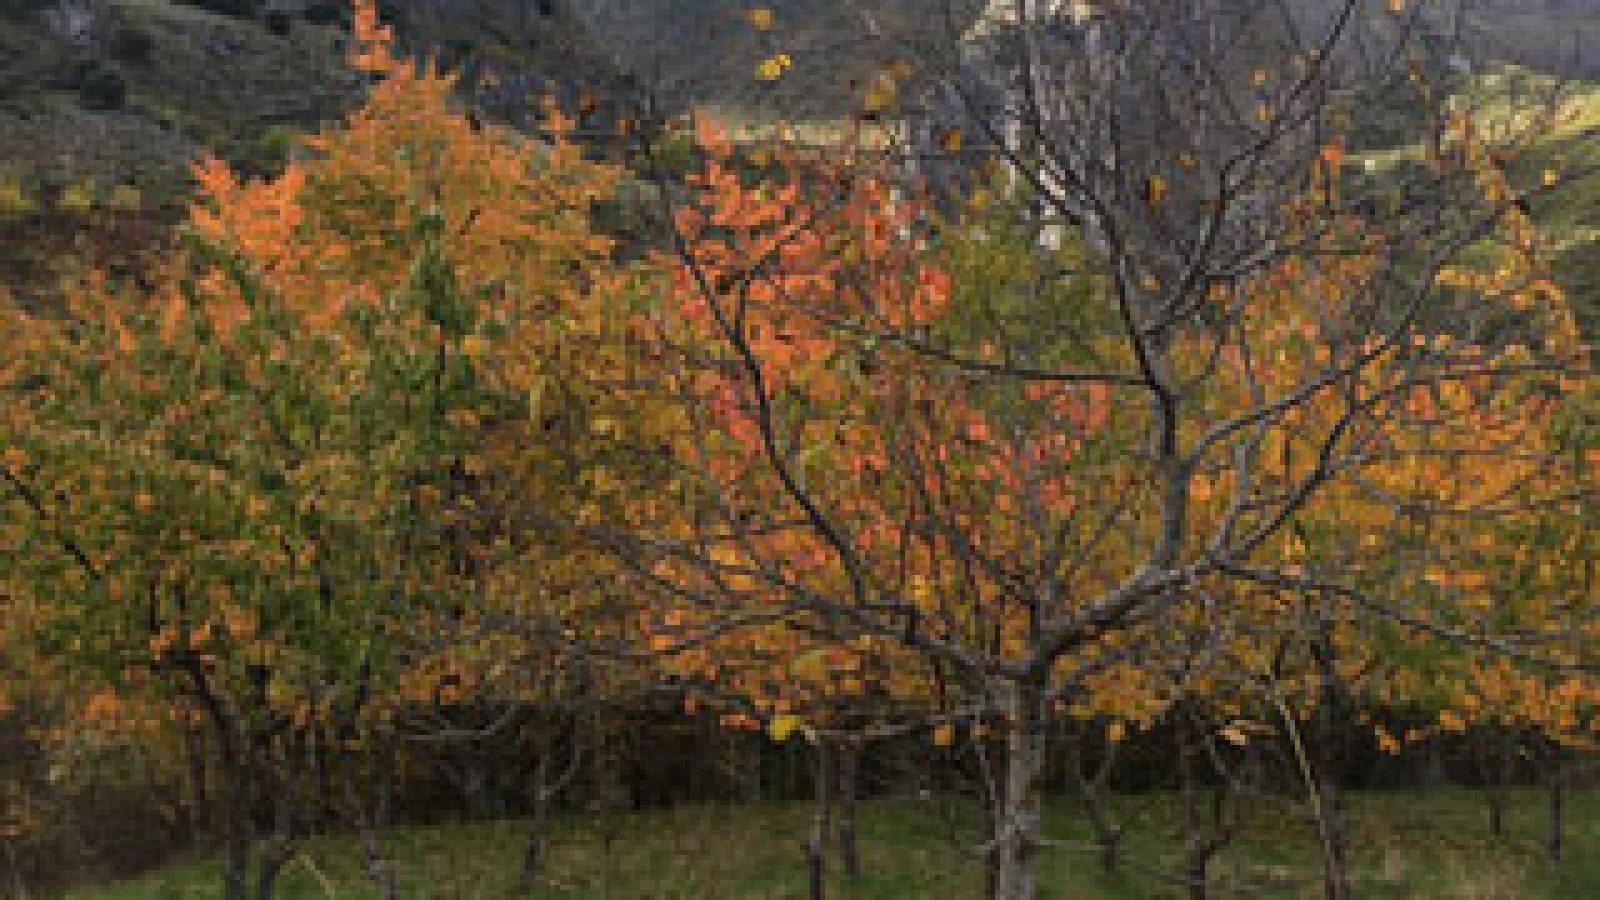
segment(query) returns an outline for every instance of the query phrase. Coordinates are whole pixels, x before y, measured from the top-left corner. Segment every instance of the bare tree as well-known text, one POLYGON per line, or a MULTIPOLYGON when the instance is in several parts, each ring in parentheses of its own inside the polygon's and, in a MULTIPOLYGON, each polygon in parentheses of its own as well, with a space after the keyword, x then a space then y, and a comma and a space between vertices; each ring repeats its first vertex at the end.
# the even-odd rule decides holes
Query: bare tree
MULTIPOLYGON (((1439 522, 1508 514, 1561 493, 1571 468, 1495 411, 1536 389, 1556 397, 1587 368, 1564 305, 1552 296, 1526 303, 1516 329, 1461 310, 1490 308, 1539 279, 1519 203, 1558 184, 1516 184, 1466 118, 1449 110, 1420 48, 1447 38, 1443 5, 1224 3, 999 4, 982 53, 921 60, 951 112, 945 122, 1002 164, 992 183, 1006 196, 981 215, 944 215, 889 200, 881 168, 837 176, 796 164, 786 208, 738 184, 732 151, 708 136, 707 194, 674 213, 678 287, 657 321, 656 347, 672 363, 662 391, 681 408, 686 431, 675 452, 684 517, 629 531, 594 529, 674 616, 655 635, 668 654, 776 629, 825 644, 863 644, 907 684, 901 718, 932 723, 960 706, 979 709, 1005 736, 993 790, 993 896, 1010 900, 1038 895, 1039 797, 1048 721, 1058 703, 1121 688, 1104 674, 1134 675, 1151 629, 1182 627, 1175 610, 1238 585, 1300 597, 1330 629, 1367 617, 1464 643, 1538 655, 1538 643, 1468 633, 1417 608, 1398 569, 1383 578, 1306 554, 1302 523, 1356 508, 1439 522), (1363 105, 1399 91, 1409 98, 1411 135, 1427 159, 1410 181, 1362 180, 1352 163, 1350 131, 1363 105), (1049 226, 1056 234, 1005 272, 972 273, 961 266, 1049 226), (902 291, 903 282, 940 265, 956 272, 947 296, 902 291), (1462 488, 1488 466, 1513 481, 1494 497, 1462 488), (1488 246, 1502 263, 1494 280, 1459 275, 1488 246), (1422 465, 1434 482, 1394 490, 1395 471, 1422 465), (890 307, 947 302, 946 315, 905 316, 890 307), (837 237, 848 249, 831 258, 815 242, 837 237)), ((1331 858, 1328 896, 1349 896, 1331 858)), ((1336 816, 1325 819, 1330 855, 1339 849, 1336 816)))

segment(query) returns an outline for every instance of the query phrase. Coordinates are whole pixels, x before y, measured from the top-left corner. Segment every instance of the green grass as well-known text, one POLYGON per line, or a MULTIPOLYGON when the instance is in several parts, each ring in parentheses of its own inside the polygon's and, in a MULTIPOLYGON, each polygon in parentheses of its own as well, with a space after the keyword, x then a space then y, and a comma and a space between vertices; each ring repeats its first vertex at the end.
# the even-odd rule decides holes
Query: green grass
MULTIPOLYGON (((1584 793, 1568 798, 1568 861, 1553 866, 1541 857, 1543 811, 1538 794, 1519 794, 1508 818, 1510 835, 1502 841, 1489 836, 1483 804, 1469 791, 1361 794, 1351 798, 1353 863, 1357 897, 1567 898, 1600 896, 1600 802, 1584 793)), ((801 849, 810 825, 805 807, 710 808, 564 818, 556 824, 543 896, 582 898, 804 898, 801 849)), ((893 799, 865 806, 860 840, 867 874, 853 883, 839 878, 830 896, 876 900, 979 896, 981 869, 962 852, 976 842, 970 810, 954 817, 962 832, 951 838, 950 826, 929 802, 893 799)), ((1131 828, 1124 875, 1103 876, 1095 864, 1087 826, 1065 802, 1047 809, 1047 832, 1062 843, 1048 850, 1043 863, 1046 897, 1127 898, 1179 896, 1159 873, 1173 871, 1180 849, 1171 795, 1118 797, 1116 804, 1131 828)), ((385 839, 407 898, 504 898, 510 894, 525 831, 518 821, 392 832, 385 839)), ((1280 811, 1263 805, 1246 818, 1243 833, 1215 864, 1217 896, 1319 897, 1317 857, 1312 831, 1280 811)), ((279 896, 296 899, 373 897, 353 838, 337 837, 314 840, 282 876, 279 896)), ((138 880, 69 893, 72 900, 155 900, 216 897, 219 869, 210 861, 176 865, 138 880)))

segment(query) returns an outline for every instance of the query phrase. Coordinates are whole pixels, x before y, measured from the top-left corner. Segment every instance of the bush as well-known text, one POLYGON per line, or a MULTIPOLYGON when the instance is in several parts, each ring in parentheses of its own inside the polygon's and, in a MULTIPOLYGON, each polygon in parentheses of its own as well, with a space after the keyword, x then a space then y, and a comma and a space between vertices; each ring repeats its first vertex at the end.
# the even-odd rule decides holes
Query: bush
POLYGON ((263 16, 263 22, 267 30, 272 34, 278 36, 288 36, 292 29, 293 17, 288 11, 281 9, 268 9, 263 16))
POLYGON ((346 22, 348 18, 347 4, 333 0, 309 0, 301 12, 302 17, 307 21, 318 24, 338 24, 346 22))
POLYGON ((185 4, 203 9, 222 15, 243 18, 251 17, 255 15, 259 7, 259 0, 182 0, 185 4))
POLYGON ((102 65, 95 65, 82 75, 77 87, 80 105, 85 109, 99 111, 107 111, 121 108, 126 101, 127 90, 126 81, 120 72, 113 67, 102 65))
POLYGON ((110 49, 113 56, 122 61, 133 63, 146 63, 152 58, 154 51, 154 40, 148 33, 137 27, 129 25, 121 25, 113 31, 110 38, 110 49))

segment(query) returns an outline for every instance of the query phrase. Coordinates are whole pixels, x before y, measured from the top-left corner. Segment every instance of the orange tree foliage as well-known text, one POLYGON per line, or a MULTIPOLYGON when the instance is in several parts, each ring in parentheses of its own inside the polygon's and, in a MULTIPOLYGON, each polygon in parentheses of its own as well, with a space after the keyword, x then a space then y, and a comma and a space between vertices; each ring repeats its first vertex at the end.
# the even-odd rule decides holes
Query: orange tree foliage
POLYGON ((524 622, 516 648, 481 639, 492 621, 559 617, 606 588, 595 566, 552 539, 548 522, 597 515, 611 487, 583 465, 579 448, 619 439, 603 424, 606 379, 623 358, 612 319, 589 302, 607 274, 612 245, 590 228, 589 207, 612 189, 614 173, 581 160, 552 109, 555 143, 544 145, 474 123, 451 106, 452 77, 396 58, 370 4, 358 4, 356 65, 378 77, 367 103, 346 122, 309 139, 305 156, 270 181, 242 182, 220 161, 196 167, 200 193, 187 222, 189 241, 145 291, 91 276, 78 286, 62 316, 35 317, 7 304, 1 339, 5 368, 3 564, 7 601, 28 628, 7 633, 64 668, 88 722, 152 732, 207 720, 222 757, 240 757, 336 722, 347 736, 368 710, 388 717, 407 704, 453 702, 522 659, 528 636, 552 633, 524 622))
MULTIPOLYGON (((677 541, 653 544, 648 575, 668 599, 646 628, 691 678, 725 682, 762 717, 787 734, 813 709, 827 721, 832 699, 870 684, 879 718, 946 716, 968 704, 1008 722, 1013 760, 1038 759, 1037 719, 1053 707, 1147 723, 1179 698, 1209 695, 1242 715, 1269 686, 1276 706, 1306 717, 1337 681, 1375 685, 1407 668, 1437 676, 1433 662, 1538 624, 1530 604, 1510 620, 1485 622, 1464 595, 1426 591, 1418 551, 1466 539, 1483 521, 1513 528, 1533 515, 1564 515, 1588 491, 1583 456, 1549 442, 1566 410, 1582 407, 1587 366, 1563 299, 1543 278, 1533 235, 1463 128, 1438 165, 1450 196, 1447 235, 1403 233, 1412 222, 1365 216, 1339 202, 1345 156, 1335 143, 1313 155, 1304 192, 1272 212, 1278 233, 1267 259, 1227 278, 1163 285, 1125 245, 1115 261, 1034 246, 1006 255, 1005 228, 1027 229, 1014 209, 938 224, 868 161, 779 153, 780 176, 759 182, 740 167, 722 134, 702 123, 697 193, 676 215, 677 252, 660 337, 682 363, 671 385, 691 427, 679 440, 687 515, 677 541)), ((1588 639, 1569 622, 1548 621, 1568 647, 1588 639)), ((1547 666, 1575 661, 1548 644, 1536 653, 1547 666)), ((1035 773, 1013 770, 1019 798, 1035 773)))
MULTIPOLYGON (((1591 348, 1585 345, 1565 295, 1549 278, 1548 249, 1526 212, 1511 204, 1481 257, 1441 272, 1440 281, 1450 289, 1486 300, 1466 316, 1471 328, 1507 331, 1494 348, 1437 335, 1419 352, 1465 359, 1481 369, 1440 390, 1414 393, 1408 401, 1434 452, 1407 470, 1389 470, 1374 486, 1386 496, 1405 499, 1422 483, 1434 482, 1463 467, 1473 474, 1448 500, 1449 511, 1493 510, 1498 515, 1396 516, 1394 547, 1412 566, 1418 598, 1404 621, 1414 647, 1400 648, 1401 636, 1391 633, 1384 648, 1396 677, 1383 682, 1379 699, 1387 703, 1422 702, 1436 724, 1411 734, 1462 732, 1480 723, 1543 736, 1559 744, 1592 747, 1600 733, 1600 684, 1596 680, 1600 591, 1595 572, 1596 462, 1600 460, 1600 429, 1596 429, 1597 392, 1591 348), (1492 356, 1512 388, 1487 404, 1495 383, 1482 367, 1492 356)), ((1503 202, 1515 195, 1504 165, 1489 164, 1497 152, 1471 120, 1461 116, 1450 130, 1460 165, 1472 172, 1485 195, 1503 202)))
MULTIPOLYGON (((699 137, 707 163, 693 181, 699 196, 675 214, 686 260, 674 265, 661 337, 685 362, 672 384, 691 427, 679 442, 687 531, 650 572, 675 598, 645 626, 685 678, 724 689, 744 701, 729 723, 751 727, 764 720, 780 736, 798 726, 910 726, 990 707, 971 693, 975 665, 1019 663, 1030 654, 1030 573, 1062 567, 1076 510, 1099 490, 1094 472, 1107 452, 1101 441, 1115 415, 1105 385, 999 383, 929 362, 924 346, 990 326, 1027 332, 1029 311, 1016 297, 1005 308, 973 299, 1001 282, 1024 282, 1029 250, 1017 241, 933 247, 919 202, 895 199, 885 173, 787 150, 778 153, 784 173, 772 183, 749 184, 716 127, 702 120, 699 137)), ((1084 579, 1098 579, 1101 560, 1081 560, 1084 579)), ((1058 297, 1043 315, 1061 315, 1073 298, 1058 297)), ((1058 358, 1071 348, 1035 347, 1058 358)))
MULTIPOLYGON (((1383 351, 1392 364, 1372 367, 1303 407, 1255 450, 1267 462, 1253 476, 1286 490, 1332 458, 1324 441, 1343 418, 1358 456, 1347 462, 1356 477, 1337 479, 1258 551, 1257 562, 1243 573, 1252 586, 1218 586, 1228 610, 1216 677, 1203 679, 1224 721, 1244 715, 1272 719, 1285 710, 1307 719, 1334 695, 1360 710, 1397 714, 1424 725, 1396 733, 1376 722, 1372 733, 1385 750, 1482 722, 1508 724, 1570 742, 1590 741, 1595 697, 1596 594, 1588 560, 1594 496, 1591 365, 1566 300, 1549 280, 1538 235, 1524 214, 1508 202, 1513 193, 1464 120, 1455 127, 1459 167, 1499 212, 1493 234, 1436 278, 1460 311, 1454 320, 1419 326, 1383 351)), ((1342 343, 1331 331, 1341 305, 1358 300, 1365 273, 1383 254, 1381 233, 1367 221, 1335 221, 1312 260, 1291 259, 1253 284, 1249 307, 1259 310, 1258 367, 1244 383, 1211 396, 1241 406, 1248 390, 1280 393, 1343 356, 1380 349, 1373 334, 1342 343), (1341 248, 1363 243, 1371 249, 1353 256, 1341 248)), ((1217 460, 1193 484, 1199 513, 1221 522, 1233 501, 1231 461, 1217 460)))
MULTIPOLYGON (((1250 563, 1236 568, 1244 583, 1213 585, 1227 612, 1196 617, 1181 629, 1205 620, 1225 638, 1209 653, 1214 668, 1195 685, 1226 722, 1243 715, 1276 717, 1279 704, 1308 719, 1334 691, 1368 709, 1437 718, 1437 727, 1408 729, 1412 741, 1496 719, 1572 741, 1594 725, 1577 713, 1597 697, 1592 655, 1597 594, 1587 566, 1561 562, 1588 559, 1587 524, 1593 517, 1594 389, 1588 356, 1565 298, 1550 280, 1536 230, 1510 199, 1514 193, 1464 120, 1456 124, 1457 166, 1489 203, 1495 228, 1469 255, 1437 272, 1437 283, 1461 311, 1454 321, 1421 324, 1393 335, 1340 333, 1388 251, 1382 229, 1356 216, 1314 221, 1323 231, 1303 255, 1286 259, 1235 295, 1247 329, 1236 346, 1192 344, 1185 355, 1197 382, 1212 351, 1226 363, 1204 400, 1220 411, 1249 409, 1252 393, 1276 397, 1364 354, 1379 360, 1293 410, 1250 451, 1263 463, 1250 471, 1258 492, 1287 492, 1346 452, 1327 438, 1336 436, 1356 451, 1343 461, 1352 477, 1330 479, 1316 498, 1257 548, 1250 563)), ((1204 533, 1239 518, 1239 460, 1217 457, 1202 464, 1190 489, 1204 533)), ((1337 167, 1318 167, 1322 192, 1338 192, 1337 167)), ((1385 750, 1398 751, 1396 735, 1375 723, 1373 733, 1385 750)))

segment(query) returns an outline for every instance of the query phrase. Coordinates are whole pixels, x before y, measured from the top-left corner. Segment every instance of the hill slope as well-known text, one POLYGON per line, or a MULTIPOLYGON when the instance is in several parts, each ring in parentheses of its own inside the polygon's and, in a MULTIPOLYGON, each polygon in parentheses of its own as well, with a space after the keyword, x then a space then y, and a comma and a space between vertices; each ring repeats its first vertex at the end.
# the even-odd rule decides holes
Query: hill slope
MULTIPOLYGON (((332 0, 24 0, 0 4, 0 175, 51 197, 71 186, 89 181, 102 189, 121 184, 137 186, 148 199, 170 198, 183 187, 185 162, 208 148, 247 169, 271 167, 284 152, 287 133, 306 130, 341 113, 359 98, 364 79, 343 62, 345 2, 332 0)), ((543 3, 518 0, 405 0, 384 5, 406 45, 493 78, 478 99, 488 108, 528 108, 530 95, 564 80, 599 82, 610 72, 608 60, 586 37, 583 25, 555 9, 541 15, 543 3)))

